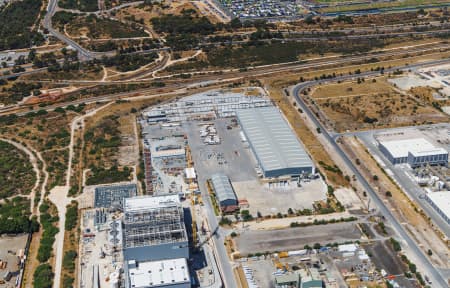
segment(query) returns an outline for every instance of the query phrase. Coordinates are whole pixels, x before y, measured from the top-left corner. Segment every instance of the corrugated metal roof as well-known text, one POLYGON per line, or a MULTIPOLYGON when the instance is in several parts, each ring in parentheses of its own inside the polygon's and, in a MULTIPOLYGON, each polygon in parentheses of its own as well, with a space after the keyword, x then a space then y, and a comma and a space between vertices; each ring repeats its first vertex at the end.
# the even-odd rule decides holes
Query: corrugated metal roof
POLYGON ((215 191, 216 197, 219 201, 220 202, 226 200, 233 200, 237 201, 237 199, 229 179, 226 175, 220 174, 215 174, 211 176, 211 181, 214 187, 213 187, 215 191))
POLYGON ((258 108, 239 110, 236 111, 241 126, 259 159, 261 167, 264 171, 276 170, 285 168, 308 167, 313 167, 312 161, 286 121, 276 107, 264 107, 258 108))
POLYGON ((408 157, 408 152, 410 152, 415 156, 425 156, 443 154, 448 154, 448 151, 441 147, 437 147, 424 138, 415 138, 411 139, 406 139, 386 141, 382 140, 378 142, 385 147, 394 158, 408 157))

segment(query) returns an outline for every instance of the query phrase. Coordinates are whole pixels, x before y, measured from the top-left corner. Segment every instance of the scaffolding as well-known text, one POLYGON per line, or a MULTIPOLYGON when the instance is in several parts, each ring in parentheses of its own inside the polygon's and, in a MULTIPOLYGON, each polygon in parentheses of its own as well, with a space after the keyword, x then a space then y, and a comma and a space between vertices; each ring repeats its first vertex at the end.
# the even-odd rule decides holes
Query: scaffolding
MULTIPOLYGON (((183 242, 188 240, 187 234, 184 222, 184 216, 183 209, 178 201, 168 201, 164 202, 152 201, 148 201, 148 207, 142 206, 136 209, 132 208, 128 210, 125 204, 125 212, 123 220, 124 224, 124 248, 131 248, 149 246, 171 243, 183 242)), ((169 199, 175 198, 168 196, 151 197, 151 198, 169 199)), ((146 202, 145 197, 137 197, 142 199, 137 201, 146 202)))
POLYGON ((151 152, 149 148, 144 148, 144 161, 145 179, 145 183, 146 195, 153 195, 153 177, 151 159, 151 152))

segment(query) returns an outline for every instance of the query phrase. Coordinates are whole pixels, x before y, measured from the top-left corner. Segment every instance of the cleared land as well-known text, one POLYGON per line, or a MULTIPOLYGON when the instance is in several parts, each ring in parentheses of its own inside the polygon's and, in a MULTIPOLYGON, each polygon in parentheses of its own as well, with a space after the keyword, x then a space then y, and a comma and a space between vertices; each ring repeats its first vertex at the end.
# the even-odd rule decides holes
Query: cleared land
POLYGON ((337 224, 330 224, 326 225, 326 230, 322 225, 297 228, 291 228, 282 230, 260 231, 247 231, 240 235, 236 240, 236 244, 239 252, 243 255, 251 253, 253 254, 258 252, 263 253, 267 251, 281 251, 301 249, 306 245, 310 245, 317 243, 326 244, 336 242, 340 243, 342 242, 360 240, 361 234, 355 223, 339 223, 337 224))
POLYGON ((311 97, 319 107, 329 120, 329 124, 337 131, 341 131, 393 127, 420 124, 428 124, 448 121, 448 117, 430 105, 418 101, 415 97, 397 92, 383 79, 378 78, 375 83, 371 80, 326 85, 318 88, 312 93, 311 97))

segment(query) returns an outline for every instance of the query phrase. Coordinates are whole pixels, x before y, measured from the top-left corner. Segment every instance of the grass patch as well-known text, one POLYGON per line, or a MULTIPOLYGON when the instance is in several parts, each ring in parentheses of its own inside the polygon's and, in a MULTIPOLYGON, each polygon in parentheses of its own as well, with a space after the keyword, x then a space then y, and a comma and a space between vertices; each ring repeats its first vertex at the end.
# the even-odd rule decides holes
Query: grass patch
POLYGON ((91 167, 91 174, 86 181, 86 185, 94 185, 110 183, 117 182, 127 181, 131 180, 131 169, 127 167, 120 169, 116 166, 114 166, 108 169, 106 168, 91 167))

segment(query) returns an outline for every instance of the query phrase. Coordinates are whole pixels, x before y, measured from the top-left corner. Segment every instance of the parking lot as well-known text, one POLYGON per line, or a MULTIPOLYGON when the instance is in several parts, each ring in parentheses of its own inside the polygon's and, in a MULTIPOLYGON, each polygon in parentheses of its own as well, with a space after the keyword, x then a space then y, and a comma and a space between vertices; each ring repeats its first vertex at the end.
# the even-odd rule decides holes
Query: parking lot
POLYGON ((225 118, 207 122, 191 121, 183 124, 188 137, 188 141, 194 158, 194 164, 198 174, 207 179, 214 173, 222 173, 228 176, 231 181, 242 181, 257 180, 256 170, 255 172, 256 161, 251 153, 249 149, 244 148, 241 142, 239 134, 239 128, 234 127, 230 130, 226 127, 232 124, 230 118, 225 118), (217 130, 217 134, 221 142, 217 145, 209 145, 205 144, 200 136, 200 131, 202 124, 213 122, 217 130))
POLYGON ((220 4, 230 13, 234 16, 240 18, 252 18, 275 17, 285 17, 294 16, 298 15, 298 9, 299 7, 296 1, 274 1, 242 0, 234 0, 230 1, 226 0, 219 0, 220 4))

